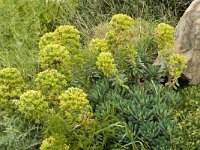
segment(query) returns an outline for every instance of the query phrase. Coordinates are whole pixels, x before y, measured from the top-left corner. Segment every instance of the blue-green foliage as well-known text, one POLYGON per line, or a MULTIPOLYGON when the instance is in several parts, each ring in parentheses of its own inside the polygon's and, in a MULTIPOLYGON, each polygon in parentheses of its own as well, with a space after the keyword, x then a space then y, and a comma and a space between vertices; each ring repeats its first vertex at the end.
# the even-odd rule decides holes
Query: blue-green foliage
MULTIPOLYGON (((159 84, 155 84, 152 80, 152 82, 143 83, 139 86, 135 85, 130 86, 130 90, 128 92, 122 88, 116 87, 111 86, 108 81, 104 80, 98 82, 90 92, 91 93, 90 98, 91 102, 94 106, 94 112, 101 115, 103 113, 108 112, 110 115, 117 116, 118 119, 127 124, 129 129, 135 136, 135 141, 141 141, 146 148, 163 149, 172 149, 173 147, 171 137, 175 132, 177 128, 175 121, 172 120, 173 110, 173 104, 179 100, 179 95, 177 95, 175 91, 171 90, 164 86, 159 84)), ((130 138, 126 137, 123 142, 130 142, 130 138)))

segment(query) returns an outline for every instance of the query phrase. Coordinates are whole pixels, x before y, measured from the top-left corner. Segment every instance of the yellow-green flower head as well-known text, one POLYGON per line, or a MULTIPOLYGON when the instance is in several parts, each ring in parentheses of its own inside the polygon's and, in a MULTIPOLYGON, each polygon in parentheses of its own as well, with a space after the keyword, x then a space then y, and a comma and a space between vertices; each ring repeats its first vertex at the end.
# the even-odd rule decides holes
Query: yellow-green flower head
POLYGON ((186 62, 187 64, 186 57, 186 56, 182 54, 173 54, 170 56, 169 63, 169 73, 172 77, 176 78, 180 77, 183 70, 184 69, 187 67, 186 62))
POLYGON ((45 100, 44 96, 38 91, 31 90, 24 93, 20 96, 20 99, 18 103, 18 110, 25 115, 28 119, 32 119, 33 120, 37 123, 40 123, 43 118, 44 120, 44 117, 48 111, 48 104, 45 100))
POLYGON ((65 47, 69 52, 72 62, 73 70, 75 69, 76 70, 81 68, 82 62, 82 52, 80 48, 80 34, 78 30, 73 26, 67 25, 62 25, 64 26, 60 26, 54 31, 56 34, 60 45, 65 46, 65 47))
POLYGON ((2 85, 6 86, 8 92, 7 93, 3 93, 5 94, 4 96, 8 99, 19 98, 20 94, 23 92, 25 84, 21 74, 16 68, 7 68, 0 70, 0 83, 1 87, 2 85))
POLYGON ((164 23, 160 23, 155 30, 154 37, 158 45, 158 48, 161 49, 173 49, 174 39, 173 37, 174 33, 174 29, 173 27, 169 25, 164 23))
POLYGON ((98 53, 103 52, 107 52, 109 48, 108 49, 108 45, 107 40, 103 39, 97 39, 99 38, 95 39, 92 39, 89 44, 89 49, 91 52, 98 53))
POLYGON ((45 139, 44 141, 43 139, 41 146, 40 145, 40 150, 50 150, 50 148, 52 148, 54 144, 55 140, 55 138, 51 136, 50 137, 45 139))
POLYGON ((57 41, 57 36, 55 32, 51 32, 44 34, 40 39, 39 44, 39 48, 40 50, 44 49, 47 45, 52 44, 57 44, 55 43, 59 44, 58 39, 57 41))
POLYGON ((111 53, 109 52, 101 52, 97 58, 97 60, 96 64, 98 69, 107 77, 111 77, 116 75, 117 73, 116 65, 114 63, 114 59, 111 53))
POLYGON ((111 27, 116 30, 126 30, 130 28, 133 24, 134 21, 131 17, 124 14, 116 14, 118 15, 114 15, 111 20, 110 23, 111 27))
POLYGON ((74 117, 76 118, 74 119, 78 119, 77 116, 83 112, 89 115, 91 110, 91 106, 89 105, 89 101, 87 99, 87 94, 81 89, 73 87, 71 87, 69 88, 59 96, 60 103, 59 110, 60 114, 62 114, 68 118, 69 119, 70 119, 74 117))
POLYGON ((68 86, 65 76, 57 71, 58 70, 52 69, 48 69, 44 71, 39 73, 37 76, 37 78, 35 80, 37 90, 40 90, 44 95, 49 97, 50 99, 51 97, 53 98, 57 97, 61 92, 64 89, 68 86))
POLYGON ((79 41, 80 39, 80 34, 78 30, 73 26, 67 25, 62 25, 64 26, 60 26, 54 31, 56 34, 60 44, 63 46, 72 46, 76 48, 78 48, 80 45, 79 41))
POLYGON ((40 145, 40 150, 58 150, 58 146, 59 148, 59 150, 69 150, 69 146, 65 144, 64 143, 63 147, 61 147, 58 145, 56 144, 60 144, 58 140, 60 139, 56 139, 52 136, 50 136, 50 137, 45 139, 44 141, 43 139, 41 146, 40 145))
POLYGON ((61 72, 66 69, 72 69, 70 68, 71 66, 69 53, 66 49, 66 48, 58 44, 52 44, 48 45, 43 49, 40 51, 39 56, 39 61, 42 68, 43 69, 55 69, 61 72))

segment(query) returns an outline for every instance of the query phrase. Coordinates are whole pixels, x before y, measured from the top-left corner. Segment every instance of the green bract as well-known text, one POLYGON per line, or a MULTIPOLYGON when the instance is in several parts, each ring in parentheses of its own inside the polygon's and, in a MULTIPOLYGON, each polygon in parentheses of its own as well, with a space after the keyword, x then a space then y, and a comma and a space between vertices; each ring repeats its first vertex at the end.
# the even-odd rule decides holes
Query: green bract
POLYGON ((114 15, 111 20, 110 23, 111 27, 116 30, 126 30, 130 28, 133 24, 133 19, 129 16, 122 14, 116 14, 118 15, 114 15))
POLYGON ((37 76, 37 78, 35 80, 37 90, 39 90, 41 91, 43 95, 48 96, 48 98, 53 99, 57 97, 62 91, 64 89, 68 86, 68 84, 64 75, 60 73, 56 70, 52 69, 48 69, 44 71, 39 73, 37 76))
POLYGON ((114 59, 111 53, 109 52, 102 52, 102 54, 101 52, 97 58, 97 60, 96 64, 98 69, 107 77, 111 77, 116 75, 117 73, 116 65, 114 63, 114 59))
POLYGON ((48 104, 45 100, 44 96, 38 91, 31 90, 24 93, 20 96, 20 99, 18 103, 18 109, 21 113, 25 114, 25 118, 26 117, 33 120, 37 123, 40 123, 48 111, 48 104))
POLYGON ((88 96, 84 93, 84 91, 78 88, 71 87, 69 88, 59 96, 60 103, 59 110, 60 114, 62 114, 70 120, 75 118, 77 120, 81 113, 82 114, 89 115, 91 110, 91 105, 90 107, 89 102, 86 97, 88 96))

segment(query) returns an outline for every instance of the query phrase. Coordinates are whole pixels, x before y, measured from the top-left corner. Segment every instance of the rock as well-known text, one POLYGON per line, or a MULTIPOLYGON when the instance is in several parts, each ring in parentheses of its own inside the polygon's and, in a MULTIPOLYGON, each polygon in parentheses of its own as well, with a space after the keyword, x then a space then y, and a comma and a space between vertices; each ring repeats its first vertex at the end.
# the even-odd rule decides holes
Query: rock
POLYGON ((195 84, 200 83, 200 0, 194 0, 185 12, 183 16, 181 18, 175 30, 175 36, 174 34, 175 42, 175 53, 180 53, 185 55, 187 59, 187 67, 183 72, 184 76, 188 78, 190 81, 190 83, 195 84))
MULTIPOLYGON (((181 18, 177 26, 176 27, 174 37, 174 52, 177 53, 183 54, 186 56, 187 60, 187 68, 183 70, 183 75, 185 79, 189 80, 191 84, 196 84, 200 83, 200 0, 194 0, 187 9, 181 18)), ((161 58, 157 57, 157 58, 153 64, 159 66, 163 63, 161 58)))

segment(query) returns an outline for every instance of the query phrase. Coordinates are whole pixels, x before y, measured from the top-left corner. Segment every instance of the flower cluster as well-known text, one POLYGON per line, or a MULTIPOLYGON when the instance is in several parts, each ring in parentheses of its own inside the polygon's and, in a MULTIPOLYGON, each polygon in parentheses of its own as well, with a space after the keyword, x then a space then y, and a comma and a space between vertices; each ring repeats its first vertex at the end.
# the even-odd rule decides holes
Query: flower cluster
POLYGON ((160 23, 155 30, 154 36, 156 41, 158 45, 158 47, 160 50, 167 49, 173 50, 174 39, 173 38, 174 33, 174 29, 173 27, 169 25, 164 23, 160 23))
POLYGON ((78 88, 70 87, 59 96, 60 104, 59 108, 60 114, 64 115, 67 119, 72 121, 72 119, 79 119, 75 117, 77 117, 81 114, 89 115, 91 110, 91 105, 90 107, 89 102, 86 97, 88 96, 84 93, 84 91, 78 88))
POLYGON ((116 65, 114 63, 114 59, 111 53, 109 52, 102 52, 102 54, 101 52, 97 58, 97 60, 96 64, 98 69, 107 77, 111 77, 116 75, 117 73, 116 65))
POLYGON ((36 123, 40 123, 44 118, 48 110, 48 102, 46 102, 44 96, 38 91, 30 90, 24 93, 20 96, 20 99, 18 103, 18 109, 21 113, 25 115, 26 118, 34 120, 36 123))
POLYGON ((41 37, 39 44, 40 52, 39 57, 39 61, 41 64, 42 68, 47 69, 58 69, 59 72, 64 74, 65 76, 66 74, 66 79, 69 81, 75 78, 78 78, 78 74, 77 70, 79 70, 82 68, 83 60, 83 55, 81 50, 80 49, 80 41, 79 43, 80 38, 80 34, 78 30, 73 26, 67 25, 62 25, 57 28, 54 32, 47 33, 41 37))
POLYGON ((99 54, 101 52, 105 52, 109 51, 109 49, 107 41, 104 39, 100 39, 96 38, 98 39, 92 39, 89 44, 88 48, 90 49, 88 50, 94 53, 98 53, 99 54))
POLYGON ((48 69, 44 71, 39 73, 37 76, 37 78, 35 80, 37 90, 41 91, 43 95, 47 96, 48 98, 53 99, 57 98, 57 97, 62 91, 63 90, 68 86, 68 84, 64 75, 60 73, 56 70, 52 69, 48 69))
POLYGON ((56 34, 55 32, 50 32, 45 34, 40 38, 39 47, 40 51, 41 50, 45 48, 47 45, 52 44, 60 44, 57 39, 56 34))
POLYGON ((1 85, 7 86, 9 93, 9 95, 7 95, 9 99, 15 98, 19 97, 19 96, 22 92, 24 88, 24 81, 20 72, 15 68, 7 68, 0 70, 0 85, 3 86, 1 85))
POLYGON ((137 53, 135 50, 133 42, 134 38, 134 34, 131 28, 134 22, 134 20, 130 17, 126 15, 119 14, 113 16, 110 22, 111 29, 110 31, 106 33, 105 38, 107 41, 109 49, 112 53, 115 59, 115 61, 118 66, 121 70, 126 70, 130 69, 130 67, 129 63, 131 63, 131 65, 134 65, 135 63, 135 57, 137 53))
POLYGON ((44 69, 55 69, 62 72, 63 67, 70 68, 70 59, 69 52, 62 46, 58 44, 50 44, 45 47, 45 48, 40 51, 39 56, 39 62, 43 70, 44 69))
POLYGON ((62 46, 65 46, 70 53, 74 54, 74 50, 77 50, 80 46, 79 40, 80 38, 80 34, 78 30, 73 26, 67 25, 62 25, 64 26, 59 26, 55 31, 57 38, 59 42, 62 46))
POLYGON ((73 50, 79 48, 80 44, 79 42, 80 36, 80 35, 79 31, 72 26, 68 25, 62 25, 64 26, 59 26, 54 32, 50 32, 43 35, 40 40, 39 45, 40 50, 41 50, 47 46, 47 45, 52 44, 60 44, 61 46, 65 46, 69 51, 73 53, 73 50))
POLYGON ((187 63, 186 60, 186 56, 182 54, 172 54, 169 59, 169 65, 168 63, 169 67, 169 73, 170 75, 173 79, 173 81, 177 80, 181 75, 181 74, 184 68, 185 69, 187 67, 186 64, 187 63))
MULTIPOLYGON (((56 144, 60 143, 57 141, 60 139, 57 139, 52 136, 50 136, 50 137, 45 139, 44 141, 43 139, 41 146, 40 145, 40 150, 53 150, 58 149, 58 145, 56 144)), ((69 146, 65 144, 60 147, 59 146, 59 150, 69 150, 69 146)))
POLYGON ((154 38, 157 44, 159 49, 158 53, 158 57, 165 63, 167 63, 169 60, 170 55, 173 53, 174 47, 173 48, 174 44, 174 40, 173 37, 174 33, 174 29, 173 27, 169 25, 164 23, 160 23, 155 30, 154 34, 154 38))
POLYGON ((66 76, 66 79, 69 83, 71 80, 71 63, 69 53, 66 49, 66 48, 58 44, 48 44, 44 49, 40 50, 39 57, 39 61, 42 68, 43 69, 55 69, 66 76))
MULTIPOLYGON (((81 68, 82 62, 83 62, 82 53, 80 49, 80 41, 79 43, 80 38, 80 34, 78 30, 73 26, 67 25, 62 25, 64 26, 59 26, 55 31, 56 35, 60 45, 64 46, 69 52, 71 59, 72 66, 73 72, 75 72, 81 68)), ((77 73, 74 73, 74 74, 75 75, 77 73)))
POLYGON ((116 30, 126 30, 130 28, 133 24, 133 19, 131 17, 124 14, 116 14, 118 15, 114 15, 111 20, 110 23, 111 27, 116 30))
POLYGON ((0 70, 0 106, 1 109, 5 109, 8 113, 9 112, 16 108, 15 107, 14 103, 11 101, 16 100, 18 100, 20 96, 24 90, 25 84, 20 72, 15 68, 7 68, 0 70))

